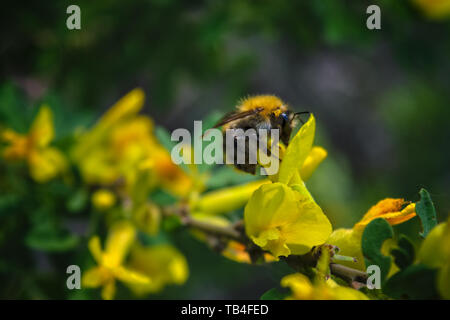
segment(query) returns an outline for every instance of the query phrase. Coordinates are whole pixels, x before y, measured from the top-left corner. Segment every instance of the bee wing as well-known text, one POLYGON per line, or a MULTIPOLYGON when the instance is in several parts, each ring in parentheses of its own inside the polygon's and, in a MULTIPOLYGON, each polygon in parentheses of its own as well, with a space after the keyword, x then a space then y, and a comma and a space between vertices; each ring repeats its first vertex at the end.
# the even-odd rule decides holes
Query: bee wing
POLYGON ((262 108, 257 108, 250 110, 241 112, 237 111, 231 112, 227 114, 213 126, 213 128, 217 128, 226 124, 233 121, 244 118, 251 115, 256 114, 265 109, 262 108))

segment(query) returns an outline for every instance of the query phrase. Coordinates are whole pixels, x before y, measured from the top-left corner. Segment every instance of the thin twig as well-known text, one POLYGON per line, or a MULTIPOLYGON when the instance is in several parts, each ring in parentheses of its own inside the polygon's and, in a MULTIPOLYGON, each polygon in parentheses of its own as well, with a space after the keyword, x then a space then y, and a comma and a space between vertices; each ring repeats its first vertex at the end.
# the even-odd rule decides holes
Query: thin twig
POLYGON ((351 286, 358 289, 361 287, 365 286, 367 281, 368 276, 365 272, 355 269, 342 265, 341 264, 331 263, 330 265, 330 269, 331 273, 344 279, 347 280, 351 286))

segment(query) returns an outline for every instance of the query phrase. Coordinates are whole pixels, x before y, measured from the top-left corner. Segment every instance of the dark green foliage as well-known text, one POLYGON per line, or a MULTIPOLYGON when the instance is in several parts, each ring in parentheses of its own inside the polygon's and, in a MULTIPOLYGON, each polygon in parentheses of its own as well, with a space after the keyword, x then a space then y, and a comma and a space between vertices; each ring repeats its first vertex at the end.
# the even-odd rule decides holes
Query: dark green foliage
POLYGON ((383 282, 389 272, 391 266, 392 258, 384 255, 380 251, 384 241, 393 237, 394 234, 392 228, 386 220, 382 218, 377 218, 370 222, 366 227, 363 233, 362 240, 362 251, 366 261, 366 266, 373 265, 378 265, 381 271, 381 281, 383 282))
POLYGON ((437 271, 423 265, 418 264, 412 265, 401 271, 395 274, 390 278, 387 281, 382 288, 385 294, 386 294, 393 298, 400 299, 435 299, 439 297, 435 286, 437 271))
POLYGON ((436 211, 433 203, 429 194, 427 190, 421 189, 419 192, 421 199, 416 205, 416 210, 417 214, 420 218, 422 223, 423 231, 419 234, 425 238, 432 228, 434 228, 437 224, 436 211))
POLYGON ((394 258, 395 263, 401 270, 409 266, 414 262, 415 256, 415 251, 414 246, 410 239, 406 237, 403 233, 399 238, 398 243, 398 248, 391 250, 391 254, 394 258))

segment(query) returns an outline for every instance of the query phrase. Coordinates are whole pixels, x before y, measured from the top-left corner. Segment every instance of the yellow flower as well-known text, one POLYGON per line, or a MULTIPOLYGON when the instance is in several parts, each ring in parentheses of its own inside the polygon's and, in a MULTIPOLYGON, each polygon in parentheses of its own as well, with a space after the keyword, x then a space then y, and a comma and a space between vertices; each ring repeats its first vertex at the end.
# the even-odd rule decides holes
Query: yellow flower
POLYGON ((171 284, 182 285, 187 280, 189 273, 187 262, 184 256, 175 248, 168 244, 162 244, 149 247, 145 247, 136 244, 132 248, 130 258, 129 266, 147 276, 151 281, 147 283, 128 283, 129 288, 137 295, 143 295, 160 291, 167 285, 171 284))
POLYGON ((355 226, 356 229, 362 230, 373 220, 377 218, 383 218, 388 221, 391 225, 395 225, 400 224, 411 219, 416 216, 415 209, 415 203, 410 204, 403 199, 386 198, 386 199, 380 201, 375 205, 369 209, 369 210, 363 217, 355 226))
POLYGON ((195 185, 197 180, 190 176, 172 162, 169 152, 160 145, 154 135, 154 127, 153 122, 149 117, 138 114, 143 105, 145 97, 144 92, 140 89, 135 89, 122 98, 110 109, 106 112, 92 129, 81 135, 78 143, 72 151, 73 159, 79 166, 84 180, 90 184, 110 185, 120 180, 124 180, 126 190, 129 194, 135 186, 138 180, 140 180, 139 188, 150 189, 158 185, 174 195, 183 197, 200 187, 195 185), (147 179, 143 184, 141 177, 145 171, 147 179))
POLYGON ((363 293, 351 288, 338 285, 331 278, 325 281, 319 281, 314 285, 304 274, 296 273, 284 277, 281 281, 281 285, 284 287, 290 287, 292 294, 286 299, 291 300, 368 300, 368 297, 363 293))
POLYGON ((421 8, 428 17, 432 19, 442 19, 448 17, 450 14, 450 0, 413 0, 413 1, 417 6, 421 8))
POLYGON ((304 185, 296 185, 292 188, 282 183, 263 184, 254 194, 253 194, 245 208, 244 218, 247 235, 259 246, 266 250, 270 251, 275 257, 284 256, 291 254, 305 254, 313 247, 324 243, 329 236, 332 230, 331 224, 320 208, 315 202, 304 185))
POLYGON ((143 274, 123 266, 124 260, 135 237, 135 231, 132 225, 125 221, 119 222, 113 225, 109 232, 104 251, 102 251, 99 237, 94 237, 89 240, 89 249, 91 253, 98 265, 83 273, 82 280, 82 286, 88 288, 94 288, 102 286, 102 298, 108 300, 113 299, 116 290, 115 283, 116 279, 128 284, 141 284, 145 285, 151 282, 149 278, 143 274))
MULTIPOLYGON (((327 241, 328 244, 336 245, 340 249, 339 254, 356 258, 358 262, 339 262, 342 264, 365 271, 365 265, 363 255, 361 249, 361 241, 363 232, 366 226, 373 220, 377 218, 383 218, 392 225, 400 224, 416 216, 415 209, 415 203, 408 204, 408 202, 403 199, 386 198, 386 199, 379 201, 376 205, 372 206, 359 222, 351 229, 340 228, 335 230, 327 241)), ((392 239, 389 241, 385 241, 382 248, 382 254, 389 255, 390 250, 394 244, 392 239)), ((391 274, 395 271, 399 269, 393 264, 391 268, 391 274)))
POLYGON ((109 185, 121 178, 125 179, 127 184, 131 185, 137 177, 138 166, 150 153, 155 141, 153 134, 153 124, 150 118, 137 115, 143 105, 145 96, 142 90, 135 89, 122 98, 110 109, 106 112, 93 128, 79 137, 79 141, 72 151, 72 156, 80 168, 81 173, 85 181, 91 184, 109 185))
POLYGON ((437 280, 437 286, 441 295, 445 299, 450 299, 450 218, 447 222, 441 223, 432 229, 422 244, 418 254, 418 261, 423 263, 433 268, 438 268, 439 270, 437 280))
POLYGON ((260 247, 271 252, 275 257, 286 256, 290 254, 305 254, 315 246, 323 244, 331 233, 332 229, 330 222, 307 190, 302 178, 310 176, 312 172, 326 156, 325 149, 312 149, 315 131, 315 120, 312 114, 307 123, 303 125, 285 151, 278 175, 270 177, 275 183, 261 185, 252 195, 245 208, 244 218, 247 235, 260 247))
POLYGON ((67 167, 67 161, 63 154, 55 148, 48 146, 54 137, 54 132, 52 116, 52 112, 48 106, 43 105, 35 118, 27 135, 20 134, 8 128, 1 133, 1 139, 10 144, 3 150, 3 157, 8 160, 26 160, 29 168, 31 177, 36 181, 41 183, 46 182, 65 171, 67 167))
POLYGON ((115 205, 116 199, 115 194, 110 191, 106 189, 100 189, 95 192, 92 196, 92 202, 94 206, 97 210, 104 211, 115 205))

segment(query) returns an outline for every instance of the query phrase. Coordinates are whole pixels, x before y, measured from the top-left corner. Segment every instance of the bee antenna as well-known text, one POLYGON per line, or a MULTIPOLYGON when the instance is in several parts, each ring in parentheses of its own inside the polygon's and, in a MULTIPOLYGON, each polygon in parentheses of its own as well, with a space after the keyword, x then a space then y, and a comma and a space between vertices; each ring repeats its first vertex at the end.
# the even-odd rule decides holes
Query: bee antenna
POLYGON ((300 117, 301 114, 311 114, 311 112, 307 111, 301 111, 303 112, 298 112, 294 113, 294 116, 291 121, 296 117, 300 118, 299 119, 302 124, 306 124, 305 123, 300 117))

